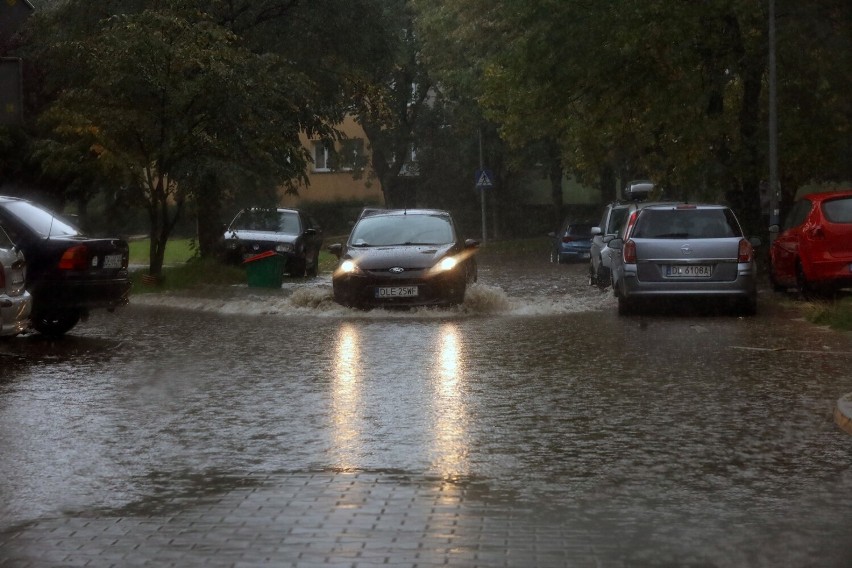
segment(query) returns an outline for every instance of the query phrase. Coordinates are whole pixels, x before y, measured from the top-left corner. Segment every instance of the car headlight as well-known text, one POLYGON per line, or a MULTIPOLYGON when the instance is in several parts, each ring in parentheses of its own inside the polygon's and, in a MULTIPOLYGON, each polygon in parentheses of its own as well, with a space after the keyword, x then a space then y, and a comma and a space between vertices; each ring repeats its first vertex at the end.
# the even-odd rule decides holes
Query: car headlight
POLYGON ((343 261, 340 265, 338 269, 340 273, 347 274, 360 274, 361 270, 353 260, 348 259, 343 261))
POLYGON ((280 243, 275 246, 275 251, 279 253, 289 253, 293 252, 294 248, 292 244, 288 243, 280 243))
POLYGON ((441 272, 445 272, 454 269, 458 264, 458 260, 454 257, 444 257, 436 266, 436 271, 441 272))

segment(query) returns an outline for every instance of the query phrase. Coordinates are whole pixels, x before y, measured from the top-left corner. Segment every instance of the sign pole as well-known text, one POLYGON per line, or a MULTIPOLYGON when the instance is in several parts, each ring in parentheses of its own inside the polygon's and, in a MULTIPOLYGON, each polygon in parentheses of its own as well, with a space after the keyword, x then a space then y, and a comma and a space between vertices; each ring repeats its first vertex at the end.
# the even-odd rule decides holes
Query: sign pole
MULTIPOLYGON (((481 204, 482 241, 482 245, 487 244, 486 204, 486 189, 484 185, 480 184, 480 180, 478 178, 476 182, 480 190, 481 204)), ((482 129, 480 126, 479 133, 479 158, 480 172, 484 171, 483 146, 482 133, 482 129)))

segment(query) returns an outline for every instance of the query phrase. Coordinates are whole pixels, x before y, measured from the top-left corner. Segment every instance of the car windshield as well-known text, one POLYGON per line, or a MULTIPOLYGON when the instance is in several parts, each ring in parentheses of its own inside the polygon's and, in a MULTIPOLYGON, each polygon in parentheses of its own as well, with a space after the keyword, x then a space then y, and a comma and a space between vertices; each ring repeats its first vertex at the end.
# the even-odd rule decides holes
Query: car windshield
POLYGON ((852 223, 852 198, 830 199, 823 203, 822 208, 825 216, 828 221, 834 223, 852 223))
POLYGON ((237 217, 232 224, 231 230, 240 230, 282 233, 296 235, 300 233, 300 224, 298 214, 292 211, 283 211, 260 209, 249 209, 241 212, 237 217))
POLYGON ((77 236, 83 234, 78 229, 69 223, 52 214, 46 210, 25 201, 10 201, 5 204, 6 209, 24 224, 41 237, 45 238, 53 236, 77 236))
POLYGON ((433 245, 446 244, 454 242, 454 234, 452 226, 447 217, 442 215, 420 214, 403 214, 401 215, 381 215, 365 217, 356 225, 350 238, 352 246, 426 245, 433 245))
POLYGON ((739 236, 740 231, 733 216, 728 210, 719 208, 712 209, 646 209, 640 214, 633 232, 633 238, 668 239, 725 238, 739 236))

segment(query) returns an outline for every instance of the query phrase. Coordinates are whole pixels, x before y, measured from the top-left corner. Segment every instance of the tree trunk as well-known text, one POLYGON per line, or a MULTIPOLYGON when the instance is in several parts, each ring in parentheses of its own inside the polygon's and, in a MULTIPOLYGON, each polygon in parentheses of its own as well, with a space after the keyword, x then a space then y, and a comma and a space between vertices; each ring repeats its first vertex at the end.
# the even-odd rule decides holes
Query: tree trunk
POLYGON ((198 251, 201 258, 216 258, 222 251, 222 241, 224 229, 222 223, 221 195, 222 193, 218 177, 214 172, 208 172, 203 178, 200 187, 195 188, 195 205, 198 251))

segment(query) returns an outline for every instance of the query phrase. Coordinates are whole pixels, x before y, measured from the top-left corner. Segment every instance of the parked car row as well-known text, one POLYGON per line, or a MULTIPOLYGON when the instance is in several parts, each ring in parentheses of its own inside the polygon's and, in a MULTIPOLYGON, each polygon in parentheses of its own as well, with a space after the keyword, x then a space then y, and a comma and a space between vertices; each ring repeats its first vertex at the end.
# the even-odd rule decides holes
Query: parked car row
MULTIPOLYGON (((719 300, 734 304, 742 314, 755 314, 757 309, 757 274, 754 249, 762 243, 759 238, 746 238, 733 211, 725 205, 646 201, 650 181, 630 184, 625 192, 630 200, 613 202, 604 207, 600 223, 591 229, 592 239, 589 253, 589 284, 605 288, 612 286, 621 314, 631 313, 640 303, 650 303, 665 299, 696 299, 719 300)), ((832 292, 852 285, 852 190, 808 194, 795 203, 786 220, 783 229, 770 247, 770 281, 776 290, 795 288, 805 295, 832 292)))
POLYGON ((131 286, 128 271, 129 249, 126 241, 118 238, 98 238, 87 236, 73 224, 45 207, 24 199, 0 196, 0 316, 0 335, 15 335, 30 327, 45 335, 58 336, 70 331, 80 320, 85 320, 93 309, 113 310, 127 303, 131 286))

